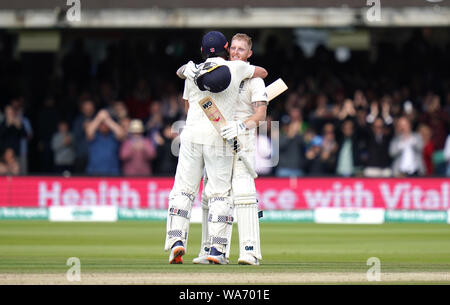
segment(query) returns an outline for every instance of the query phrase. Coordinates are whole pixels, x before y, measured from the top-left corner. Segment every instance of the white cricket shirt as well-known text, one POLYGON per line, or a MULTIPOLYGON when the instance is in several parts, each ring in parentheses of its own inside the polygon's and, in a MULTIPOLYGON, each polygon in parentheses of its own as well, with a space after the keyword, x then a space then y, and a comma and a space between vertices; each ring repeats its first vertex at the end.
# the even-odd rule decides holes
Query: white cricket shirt
MULTIPOLYGON (((255 113, 252 103, 260 101, 268 101, 264 80, 260 78, 250 78, 242 81, 240 85, 239 95, 235 113, 235 120, 245 121, 255 113)), ((254 137, 256 133, 256 128, 246 131, 242 137, 240 138, 244 147, 248 145, 253 146, 254 144, 254 137)))
POLYGON ((182 141, 185 140, 193 143, 211 145, 225 145, 224 140, 216 130, 203 111, 198 103, 202 99, 208 96, 212 97, 220 111, 227 121, 234 120, 236 105, 238 101, 239 89, 242 80, 253 77, 255 67, 242 61, 227 61, 222 58, 216 57, 207 59, 205 62, 212 62, 221 65, 225 65, 229 67, 231 75, 231 82, 227 89, 219 93, 214 93, 207 91, 202 91, 195 85, 194 80, 186 79, 183 95, 183 99, 188 100, 189 104, 189 109, 187 115, 186 124, 180 136, 182 141))

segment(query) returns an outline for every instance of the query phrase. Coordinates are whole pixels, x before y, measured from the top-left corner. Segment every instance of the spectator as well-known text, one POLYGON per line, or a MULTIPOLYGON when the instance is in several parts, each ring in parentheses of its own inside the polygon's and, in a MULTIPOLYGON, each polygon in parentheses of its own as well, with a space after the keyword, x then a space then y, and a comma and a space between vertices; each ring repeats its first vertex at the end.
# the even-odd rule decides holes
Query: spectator
POLYGON ((150 176, 152 173, 150 162, 154 157, 155 159, 156 152, 152 142, 143 136, 144 131, 144 127, 141 120, 136 119, 131 121, 129 128, 129 136, 122 144, 120 151, 120 158, 123 162, 122 169, 122 173, 126 176, 150 176))
POLYGON ((290 121, 297 127, 296 133, 302 135, 306 130, 308 126, 308 125, 303 119, 302 109, 296 106, 291 108, 288 112, 290 121))
POLYGON ((297 92, 292 92, 288 94, 286 99, 284 105, 285 110, 289 113, 289 112, 292 108, 296 106, 298 98, 298 96, 297 92))
MULTIPOLYGON (((279 177, 299 177, 304 175, 303 169, 304 165, 303 146, 303 139, 300 133, 301 127, 301 123, 298 118, 294 121, 287 117, 285 117, 285 122, 283 122, 281 133, 279 137, 279 162, 275 174, 279 177)), ((290 110, 297 112, 295 107, 290 110)))
POLYGON ((87 174, 92 175, 120 175, 119 156, 119 151, 120 141, 125 137, 125 132, 120 125, 115 122, 110 116, 107 110, 100 110, 94 119, 87 124, 86 131, 87 140, 89 144, 88 149, 88 155, 87 174))
POLYGON ((393 102, 392 98, 390 96, 386 96, 382 99, 381 104, 381 116, 386 126, 391 126, 393 122, 393 119, 391 115, 391 105, 393 102))
POLYGON ((74 165, 74 172, 79 173, 84 173, 86 169, 88 158, 88 142, 86 138, 86 128, 89 122, 93 120, 95 112, 95 107, 93 102, 89 99, 81 102, 80 107, 80 114, 74 119, 72 128, 72 132, 74 139, 76 157, 74 165))
POLYGON ((431 140, 432 136, 432 131, 430 127, 424 124, 420 124, 418 128, 418 132, 422 138, 424 145, 422 156, 425 167, 425 176, 429 176, 433 175, 434 171, 433 161, 432 157, 435 150, 433 141, 431 140))
POLYGON ((368 103, 366 98, 362 90, 361 91, 360 89, 355 91, 353 101, 354 99, 354 105, 356 108, 363 107, 361 108, 366 108, 368 107, 368 103))
POLYGON ((367 136, 366 132, 368 132, 368 127, 366 119, 367 115, 367 111, 365 108, 361 107, 357 108, 356 109, 356 113, 355 117, 357 130, 360 137, 365 136, 367 136))
POLYGON ((166 121, 160 133, 158 130, 153 133, 153 138, 156 145, 157 152, 153 164, 155 171, 158 175, 169 176, 173 176, 176 171, 177 161, 177 157, 172 150, 174 147, 173 145, 175 140, 178 135, 172 128, 172 125, 170 121, 166 121))
POLYGON ((368 155, 366 166, 363 173, 367 177, 388 177, 392 175, 391 164, 391 159, 389 156, 389 146, 391 139, 391 133, 389 128, 385 124, 382 118, 377 117, 372 124, 367 143, 367 147, 368 155))
POLYGON ((322 142, 321 159, 325 166, 326 174, 334 174, 334 170, 336 165, 336 156, 338 149, 338 145, 336 139, 335 132, 335 128, 332 123, 328 123, 323 126, 322 142))
POLYGON ((394 176, 412 176, 423 175, 425 172, 422 155, 424 145, 421 137, 416 133, 412 132, 411 122, 405 117, 400 117, 397 122, 396 127, 396 134, 390 143, 389 152, 390 156, 394 159, 392 167, 394 176))
POLYGON ((399 117, 400 116, 404 116, 409 120, 412 130, 413 128, 414 130, 418 123, 418 119, 419 115, 417 109, 415 108, 413 103, 409 100, 408 100, 403 103, 403 114, 400 113, 399 117))
POLYGON ((390 111, 391 99, 389 96, 385 96, 382 100, 381 107, 381 114, 380 111, 380 107, 379 102, 375 100, 371 102, 370 107, 370 111, 366 118, 367 123, 372 124, 373 124, 375 120, 379 117, 381 117, 386 125, 388 125, 392 124, 393 120, 393 119, 390 114, 390 111))
MULTIPOLYGON (((162 110, 163 117, 173 121, 179 120, 183 115, 184 110, 183 112, 184 103, 181 96, 176 94, 173 94, 169 95, 168 100, 163 103, 162 102, 162 107, 161 112, 162 110)), ((154 101, 153 104, 155 103, 154 101)))
POLYGON ((306 164, 305 169, 308 174, 314 176, 321 176, 327 174, 326 165, 322 157, 322 146, 323 140, 321 136, 315 135, 311 130, 304 135, 308 137, 310 131, 313 136, 307 147, 305 155, 306 160, 306 164))
POLYGON ((11 148, 6 148, 6 149, 1 158, 0 159, 0 175, 19 175, 20 171, 19 162, 18 162, 13 149, 11 148))
POLYGON ((125 132, 125 130, 129 130, 129 129, 132 119, 128 117, 123 117, 125 118, 122 118, 119 122, 120 125, 125 132))
POLYGON ((333 116, 333 108, 329 103, 328 97, 324 94, 322 93, 317 96, 316 101, 316 106, 315 110, 311 113, 310 118, 310 123, 314 125, 317 129, 318 128, 326 121, 330 120, 333 116))
POLYGON ((152 136, 153 133, 162 129, 164 125, 164 120, 161 103, 159 101, 155 101, 149 106, 150 112, 150 114, 147 119, 145 123, 145 128, 149 136, 152 136))
POLYGON ((339 144, 339 148, 337 153, 336 174, 347 177, 355 175, 357 172, 357 168, 359 165, 359 154, 354 124, 353 120, 347 119, 342 123, 341 130, 341 136, 338 142, 339 144))
POLYGON ((128 117, 128 111, 126 106, 124 102, 120 101, 116 101, 114 102, 113 102, 111 108, 110 106, 109 112, 112 118, 117 122, 121 122, 124 118, 128 117))
POLYGON ((424 143, 429 147, 425 147, 426 150, 430 151, 432 144, 433 148, 434 154, 431 165, 434 165, 434 174, 441 176, 445 175, 445 163, 442 159, 443 151, 445 144, 446 138, 448 134, 450 125, 450 116, 441 108, 440 96, 433 94, 429 94, 425 99, 424 107, 425 111, 419 118, 419 122, 430 127, 431 131, 431 143, 424 143))
POLYGON ((32 127, 31 122, 24 114, 25 110, 25 103, 23 97, 18 97, 20 98, 14 99, 11 103, 11 105, 15 110, 17 114, 20 119, 26 133, 21 137, 20 142, 20 152, 18 156, 19 160, 21 174, 26 174, 28 171, 28 143, 32 140, 33 136, 33 131, 32 127))
POLYGON ((51 145, 53 151, 54 159, 54 169, 56 173, 62 173, 66 171, 73 172, 73 167, 75 160, 76 155, 74 145, 74 140, 72 135, 69 131, 69 124, 65 121, 60 121, 58 125, 58 131, 54 134, 52 138, 51 145))
POLYGON ((431 139, 436 150, 443 150, 445 143, 448 132, 447 133, 450 123, 450 118, 446 112, 441 109, 440 97, 434 94, 425 99, 425 106, 424 104, 425 111, 419 119, 419 121, 429 126, 433 132, 431 139))
POLYGON ((12 148, 17 157, 20 153, 21 146, 20 144, 21 138, 25 136, 26 134, 24 127, 20 118, 16 110, 11 106, 9 105, 5 107, 5 119, 0 125, 0 149, 12 148))
POLYGON ((446 176, 449 177, 450 177, 450 133, 447 137, 445 144, 444 153, 444 158, 447 164, 446 176))
POLYGON ((346 99, 343 104, 338 114, 337 113, 337 118, 342 121, 346 119, 355 117, 356 115, 356 111, 352 100, 350 99, 346 99))
POLYGON ((367 164, 368 160, 368 151, 367 146, 368 140, 370 136, 370 127, 366 120, 368 113, 366 108, 362 107, 358 107, 356 110, 356 114, 354 122, 355 124, 354 129, 355 127, 355 135, 356 145, 358 153, 358 157, 359 165, 360 166, 367 164))

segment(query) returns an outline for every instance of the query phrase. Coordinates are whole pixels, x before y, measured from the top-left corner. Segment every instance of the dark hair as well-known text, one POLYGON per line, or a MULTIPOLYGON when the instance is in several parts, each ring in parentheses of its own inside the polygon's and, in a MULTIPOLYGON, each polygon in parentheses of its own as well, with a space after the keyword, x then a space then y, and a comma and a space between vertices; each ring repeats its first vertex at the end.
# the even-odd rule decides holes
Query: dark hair
POLYGON ((207 53, 202 53, 202 57, 204 61, 205 60, 209 58, 216 57, 220 57, 226 60, 228 59, 228 50, 224 50, 219 52, 214 53, 210 53, 206 54, 207 53))

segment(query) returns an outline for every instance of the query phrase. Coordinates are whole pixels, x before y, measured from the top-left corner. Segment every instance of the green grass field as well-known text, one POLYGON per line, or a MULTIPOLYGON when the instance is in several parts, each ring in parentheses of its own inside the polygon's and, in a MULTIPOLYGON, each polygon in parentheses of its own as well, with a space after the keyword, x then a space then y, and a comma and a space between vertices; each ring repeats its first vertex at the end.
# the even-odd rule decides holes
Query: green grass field
MULTIPOLYGON (((192 259, 198 254, 201 233, 199 224, 191 225, 189 244, 183 265, 168 265, 168 252, 163 251, 165 235, 165 222, 71 223, 55 223, 44 221, 1 221, 0 226, 0 279, 13 274, 64 274, 70 268, 66 264, 68 257, 79 257, 83 273, 136 274, 168 274, 213 273, 217 272, 235 274, 261 273, 265 276, 272 274, 280 275, 322 273, 366 273, 369 268, 366 264, 368 258, 377 257, 381 260, 381 273, 450 273, 450 226, 446 224, 394 224, 372 225, 334 225, 291 223, 261 223, 261 242, 263 254, 262 264, 258 267, 237 265, 238 250, 237 229, 235 224, 229 265, 223 266, 214 265, 206 266, 192 265, 192 259)), ((450 279, 430 281, 434 283, 450 283, 450 279)), ((233 277, 229 283, 234 283, 233 277)))

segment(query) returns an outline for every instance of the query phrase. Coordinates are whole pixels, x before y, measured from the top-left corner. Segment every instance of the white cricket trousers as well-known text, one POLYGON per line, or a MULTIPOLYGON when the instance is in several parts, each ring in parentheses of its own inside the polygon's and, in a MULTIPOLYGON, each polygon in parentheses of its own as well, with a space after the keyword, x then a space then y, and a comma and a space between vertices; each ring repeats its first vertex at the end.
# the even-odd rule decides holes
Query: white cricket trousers
POLYGON ((180 150, 174 185, 169 196, 169 207, 167 223, 167 232, 165 248, 167 251, 176 241, 180 241, 187 246, 190 219, 193 201, 199 190, 199 186, 203 175, 203 168, 206 172, 208 177, 208 182, 205 188, 205 194, 215 203, 210 203, 216 212, 210 216, 212 223, 212 232, 217 231, 215 239, 218 248, 222 248, 221 244, 228 244, 228 239, 221 237, 226 234, 222 232, 228 223, 223 223, 224 220, 228 221, 229 212, 228 210, 231 203, 230 192, 231 194, 231 179, 233 163, 233 155, 230 148, 224 146, 220 147, 201 144, 192 143, 188 141, 181 141, 181 145, 180 150))
POLYGON ((203 175, 203 169, 205 168, 208 178, 208 183, 205 189, 205 193, 208 198, 215 196, 229 196, 231 188, 231 179, 233 164, 233 154, 229 148, 225 146, 221 147, 201 144, 192 143, 187 141, 181 141, 178 163, 176 171, 175 180, 172 192, 187 192, 196 196, 199 190, 199 186, 203 175))

